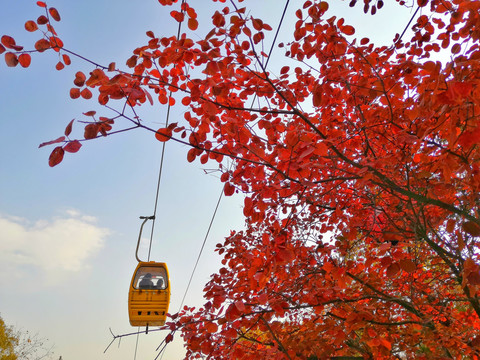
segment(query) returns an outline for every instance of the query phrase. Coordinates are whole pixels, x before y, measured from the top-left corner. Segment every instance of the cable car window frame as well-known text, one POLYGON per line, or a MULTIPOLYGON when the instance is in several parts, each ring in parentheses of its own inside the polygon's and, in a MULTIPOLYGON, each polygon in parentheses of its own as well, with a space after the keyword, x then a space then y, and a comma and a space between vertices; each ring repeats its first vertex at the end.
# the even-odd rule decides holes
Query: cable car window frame
POLYGON ((153 266, 145 265, 147 266, 142 266, 137 269, 132 285, 134 289, 139 290, 167 290, 169 285, 168 282, 168 278, 166 269, 162 266, 153 266), (152 287, 148 288, 140 287, 140 282, 148 272, 152 275, 151 281, 153 282, 157 278, 157 282, 152 287), (157 287, 157 283, 161 278, 163 281, 162 287, 157 287))

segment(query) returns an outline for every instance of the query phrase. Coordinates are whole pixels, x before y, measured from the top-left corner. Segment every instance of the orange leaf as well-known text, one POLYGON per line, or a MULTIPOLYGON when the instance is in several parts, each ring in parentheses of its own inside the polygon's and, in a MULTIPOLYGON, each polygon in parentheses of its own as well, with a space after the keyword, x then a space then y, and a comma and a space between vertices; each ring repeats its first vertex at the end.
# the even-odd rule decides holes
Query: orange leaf
POLYGON ((63 160, 64 154, 64 150, 63 148, 59 146, 54 149, 50 155, 49 160, 49 166, 52 167, 56 166, 57 165, 63 160))
POLYGON ((85 74, 84 73, 79 71, 80 72, 77 72, 75 76, 74 83, 76 86, 81 87, 84 85, 86 78, 85 74))
POLYGON ((452 54, 458 54, 461 50, 461 45, 457 43, 453 45, 451 49, 452 54))
POLYGON ((62 58, 65 64, 66 66, 67 64, 67 66, 71 64, 71 60, 69 56, 66 54, 62 54, 62 58))
POLYGON ((51 8, 48 9, 48 10, 50 14, 54 20, 59 21, 61 20, 60 16, 56 8, 51 7, 51 8))
POLYGON ((196 149, 192 148, 188 151, 187 156, 187 161, 189 162, 193 162, 195 160, 196 156, 196 149))
POLYGON ((87 88, 83 89, 80 93, 80 94, 83 98, 87 100, 91 98, 92 98, 92 92, 87 88))
POLYGON ((225 19, 223 15, 220 12, 216 11, 212 17, 213 21, 212 21, 215 26, 217 27, 221 27, 225 25, 225 19))
POLYGON ((37 18, 37 24, 42 25, 44 25, 48 23, 49 22, 47 17, 43 15, 42 15, 37 18))
POLYGON ((7 35, 3 35, 1 38, 1 43, 7 48, 11 48, 15 46, 16 45, 15 40, 11 37, 7 35))
POLYGON ((464 230, 464 231, 473 236, 476 237, 480 236, 480 226, 474 222, 472 221, 466 221, 462 226, 464 230))
POLYGON ((34 21, 30 20, 25 23, 25 29, 30 32, 33 32, 37 30, 38 28, 37 24, 34 21))
POLYGON ((239 300, 234 303, 236 308, 237 308, 238 311, 243 312, 246 310, 245 304, 241 301, 239 300))
POLYGON ((80 90, 77 88, 71 88, 70 91, 70 96, 72 99, 76 99, 80 97, 80 90))
POLYGON ((62 40, 60 38, 56 37, 51 37, 50 40, 50 46, 55 50, 58 52, 64 45, 62 40))
POLYGON ((341 32, 347 35, 353 35, 355 32, 355 30, 353 26, 347 25, 345 26, 343 26, 340 28, 341 32))
POLYGON ((92 123, 94 124, 89 124, 85 126, 84 134, 84 138, 87 139, 91 139, 96 138, 99 130, 99 127, 97 123, 92 123))
POLYGON ((193 18, 189 18, 188 22, 188 26, 190 30, 196 30, 198 27, 198 22, 197 20, 193 18))
POLYGON ((159 128, 155 134, 156 139, 159 141, 164 142, 169 140, 172 136, 172 130, 168 128, 159 128))
POLYGON ((453 233, 453 232, 455 228, 455 224, 456 224, 455 220, 451 219, 450 218, 447 222, 446 227, 447 232, 452 233, 453 233))
POLYGON ((320 4, 320 11, 322 12, 326 12, 328 10, 329 6, 327 2, 323 1, 321 1, 320 4))
POLYGON ((31 63, 31 57, 29 54, 25 53, 24 53, 20 55, 19 54, 18 61, 22 67, 27 68, 31 63))
POLYGON ((40 52, 44 52, 46 50, 50 48, 50 43, 48 40, 44 39, 39 39, 35 44, 35 49, 40 52))
POLYGON ((410 273, 414 272, 416 269, 416 265, 412 260, 408 259, 402 259, 404 260, 400 260, 399 264, 400 266, 405 272, 410 273))
POLYGON ((170 14, 176 21, 181 22, 184 20, 184 14, 180 12, 176 11, 171 11, 170 14))
POLYGON ((401 269, 399 264, 397 263, 393 263, 387 267, 386 273, 389 278, 395 277, 401 269))
POLYGON ((212 322, 208 322, 205 327, 205 329, 206 329, 208 333, 213 333, 217 332, 218 328, 218 325, 212 322))
POLYGON ((11 67, 15 67, 18 63, 19 61, 17 57, 14 53, 8 52, 6 53, 5 54, 5 61, 7 65, 7 66, 11 67))

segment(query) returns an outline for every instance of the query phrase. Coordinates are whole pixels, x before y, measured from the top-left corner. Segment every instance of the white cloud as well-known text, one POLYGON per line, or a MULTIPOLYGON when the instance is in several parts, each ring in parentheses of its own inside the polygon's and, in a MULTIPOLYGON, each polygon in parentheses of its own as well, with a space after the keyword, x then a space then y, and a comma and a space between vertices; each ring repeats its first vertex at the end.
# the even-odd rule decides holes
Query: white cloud
POLYGON ((42 220, 32 223, 22 218, 0 215, 0 263, 2 267, 0 274, 0 284, 15 281, 40 281, 45 284, 52 285, 60 282, 71 274, 88 268, 88 262, 102 247, 109 233, 107 229, 98 227, 95 223, 95 218, 83 215, 75 210, 69 210, 64 215, 48 220, 42 220))

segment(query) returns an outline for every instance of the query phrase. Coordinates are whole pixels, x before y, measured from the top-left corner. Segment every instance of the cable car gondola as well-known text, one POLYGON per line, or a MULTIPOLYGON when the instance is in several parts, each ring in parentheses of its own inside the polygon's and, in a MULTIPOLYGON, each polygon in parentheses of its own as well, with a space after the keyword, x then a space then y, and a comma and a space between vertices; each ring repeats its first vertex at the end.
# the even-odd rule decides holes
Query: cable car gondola
POLYGON ((141 226, 136 252, 136 256, 138 263, 131 280, 129 291, 128 302, 129 321, 132 326, 146 326, 148 332, 148 326, 161 326, 165 324, 170 300, 170 285, 168 269, 166 263, 151 261, 141 261, 138 256, 138 250, 143 227, 146 221, 154 217, 143 217, 144 221, 141 226))

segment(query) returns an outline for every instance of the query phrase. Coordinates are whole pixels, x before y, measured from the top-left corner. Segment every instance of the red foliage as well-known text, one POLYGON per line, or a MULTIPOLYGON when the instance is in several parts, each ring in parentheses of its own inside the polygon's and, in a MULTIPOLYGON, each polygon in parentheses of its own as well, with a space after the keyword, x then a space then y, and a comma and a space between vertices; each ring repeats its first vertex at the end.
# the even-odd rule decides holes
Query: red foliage
MULTIPOLYGON (((225 196, 245 193, 244 211, 246 230, 232 233, 217 249, 224 265, 205 287, 206 304, 200 309, 183 309, 168 325, 174 330, 181 329, 189 358, 242 359, 321 359, 334 357, 389 358, 480 358, 480 221, 479 217, 480 169, 480 14, 480 2, 463 0, 417 1, 422 10, 413 23, 411 39, 396 38, 391 46, 376 47, 368 38, 355 39, 355 29, 342 18, 331 16, 326 1, 307 1, 292 13, 296 21, 289 44, 281 44, 285 57, 268 69, 262 41, 273 36, 271 26, 245 8, 212 7, 211 22, 200 24, 191 0, 169 13, 178 22, 189 20, 182 36, 158 37, 148 30, 145 45, 135 49, 126 64, 131 73, 118 71, 114 63, 107 66, 97 65, 88 76, 77 71, 70 97, 97 100, 100 105, 119 100, 122 108, 134 108, 146 103, 182 106, 185 120, 162 128, 119 110, 118 117, 152 132, 158 141, 177 141, 189 146, 187 161, 220 162, 225 196), (190 32, 202 27, 212 27, 201 40, 190 32), (449 62, 431 61, 442 51, 450 57, 449 62), (230 172, 222 162, 227 156, 235 163, 230 172)), ((65 65, 71 63, 62 42, 44 14, 36 22, 47 26, 47 34, 34 45, 38 51, 59 50, 65 65)), ((83 137, 87 140, 111 133, 114 121, 87 111, 83 137)), ((67 142, 53 150, 48 163, 53 166, 63 160, 64 152, 78 152, 80 141, 61 138, 48 143, 67 142)), ((361 1, 364 13, 374 14, 383 7, 383 1, 361 1)), ((11 51, 6 53, 7 66, 27 63, 11 51)), ((18 51, 12 37, 3 36, 2 47, 18 51)), ((47 15, 58 21, 55 11, 44 6, 47 15)), ((160 5, 171 6, 176 1, 160 0, 160 5)), ((28 21, 27 31, 34 31, 36 24, 28 21)), ((64 132, 68 138, 72 131, 72 121, 64 132)))

